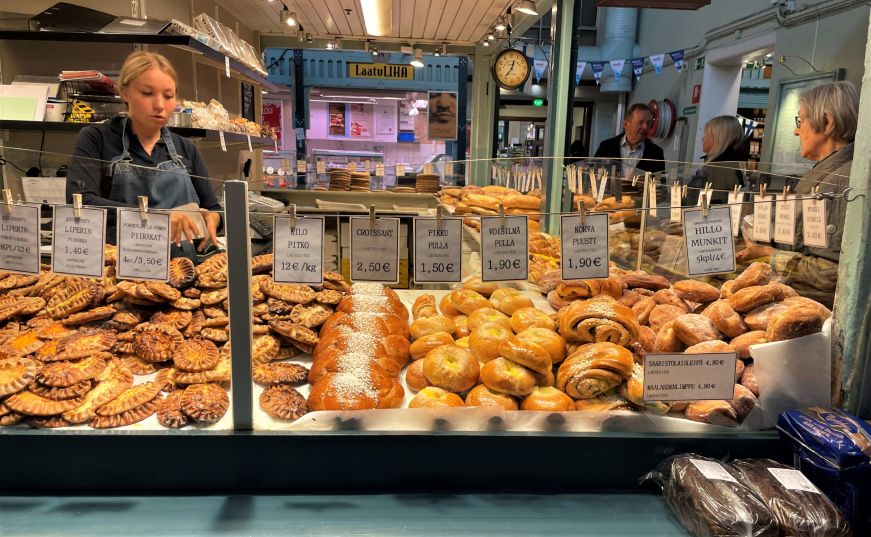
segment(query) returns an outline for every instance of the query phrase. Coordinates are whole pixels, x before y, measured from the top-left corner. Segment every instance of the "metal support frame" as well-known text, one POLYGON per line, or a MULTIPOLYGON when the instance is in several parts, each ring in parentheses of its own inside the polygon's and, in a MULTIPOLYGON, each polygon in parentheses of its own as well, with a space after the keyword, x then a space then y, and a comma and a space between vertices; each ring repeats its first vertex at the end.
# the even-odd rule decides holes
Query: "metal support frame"
POLYGON ((248 184, 244 181, 225 181, 224 190, 225 224, 227 243, 227 257, 230 333, 231 366, 233 423, 235 431, 250 431, 253 427, 253 395, 251 377, 251 354, 253 343, 252 329, 253 323, 251 289, 251 247, 249 230, 248 197, 248 184))
MULTIPOLYGON (((457 137, 456 141, 453 145, 453 159, 464 161, 466 156, 467 117, 468 95, 468 60, 465 56, 459 57, 458 72, 457 95, 457 137)), ((457 170, 455 165, 454 173, 461 176, 465 177, 465 166, 457 170)))
POLYGON ((545 145, 545 154, 554 158, 545 160, 544 175, 547 193, 546 211, 551 213, 545 221, 545 231, 552 232, 559 229, 559 212, 562 207, 563 181, 563 158, 568 147, 567 133, 571 122, 574 88, 573 72, 571 61, 577 57, 573 28, 577 25, 575 18, 579 18, 579 13, 582 0, 555 0, 552 9, 552 27, 553 45, 551 55, 551 68, 548 81, 548 109, 545 145))
MULTIPOLYGON (((852 189, 850 199, 857 198, 847 205, 839 263, 837 292, 835 302, 833 332, 833 390, 836 403, 864 418, 871 417, 871 323, 871 217, 871 85, 866 78, 865 83, 861 85, 858 125, 849 185, 852 189)), ((865 73, 871 72, 871 39, 865 43, 865 73)))
POLYGON ((482 186, 489 184, 490 176, 490 162, 486 160, 495 156, 495 132, 497 121, 496 107, 495 105, 499 90, 491 76, 490 69, 491 58, 490 53, 491 47, 485 48, 477 45, 474 59, 473 86, 473 117, 471 127, 471 140, 470 155, 471 161, 467 169, 467 183, 482 186))
MULTIPOLYGON (((293 123, 293 131, 292 135, 295 141, 297 159, 304 158, 306 153, 305 138, 296 136, 296 129, 300 128, 305 129, 306 127, 308 113, 307 100, 307 92, 304 82, 304 61, 302 49, 293 50, 293 64, 294 72, 293 76, 294 92, 293 123)), ((305 174, 301 174, 302 176, 298 180, 305 181, 305 174)), ((294 162, 294 170, 297 168, 294 162)), ((289 133, 284 133, 285 137, 289 133)))

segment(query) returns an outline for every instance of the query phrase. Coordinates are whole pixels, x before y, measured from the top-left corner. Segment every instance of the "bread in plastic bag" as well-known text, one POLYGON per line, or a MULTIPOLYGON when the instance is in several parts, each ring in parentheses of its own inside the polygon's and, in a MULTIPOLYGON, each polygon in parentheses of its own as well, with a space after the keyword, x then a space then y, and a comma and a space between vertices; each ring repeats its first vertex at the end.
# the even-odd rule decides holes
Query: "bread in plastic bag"
POLYGON ((795 537, 847 537, 852 534, 847 521, 831 501, 797 470, 769 459, 738 459, 730 464, 739 481, 750 489, 754 495, 766 504, 782 529, 784 535, 795 537))
POLYGON ((733 470, 716 460, 699 455, 690 453, 670 457, 662 461, 655 470, 647 474, 643 479, 651 479, 659 485, 666 501, 683 526, 695 537, 778 537, 780 533, 779 527, 768 507, 752 494, 750 490, 739 482, 733 470))

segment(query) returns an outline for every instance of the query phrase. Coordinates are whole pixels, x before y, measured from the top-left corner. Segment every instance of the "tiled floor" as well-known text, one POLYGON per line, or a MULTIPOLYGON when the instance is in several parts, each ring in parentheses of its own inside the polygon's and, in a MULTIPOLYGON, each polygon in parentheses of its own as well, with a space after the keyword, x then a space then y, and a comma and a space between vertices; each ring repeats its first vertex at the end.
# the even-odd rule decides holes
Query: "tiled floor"
POLYGON ((128 537, 149 536, 425 536, 561 536, 686 536, 660 496, 643 494, 528 495, 522 494, 433 494, 356 495, 113 497, 0 497, 0 536, 128 537))

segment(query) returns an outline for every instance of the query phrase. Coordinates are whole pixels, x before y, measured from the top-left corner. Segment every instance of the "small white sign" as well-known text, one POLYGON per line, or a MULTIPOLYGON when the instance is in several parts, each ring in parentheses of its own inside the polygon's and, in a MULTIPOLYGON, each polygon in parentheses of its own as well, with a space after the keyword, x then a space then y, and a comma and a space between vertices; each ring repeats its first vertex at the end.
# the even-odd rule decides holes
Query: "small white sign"
POLYGON ((734 393, 737 354, 733 353, 715 353, 697 354, 667 353, 657 354, 651 353, 644 356, 644 374, 643 401, 685 401, 708 400, 732 400, 734 393))
POLYGON ((325 161, 319 160, 317 161, 316 162, 316 173, 318 174, 322 174, 326 173, 326 166, 325 161))
POLYGON ((0 270, 36 275, 40 274, 40 205, 12 204, 9 211, 4 208, 0 210, 0 270))
POLYGON ((604 198, 605 192, 607 186, 608 176, 603 173, 599 182, 598 191, 597 189, 596 199, 597 203, 601 203, 604 198))
POLYGON ((676 183, 672 184, 670 199, 670 222, 681 222, 682 218, 682 211, 681 206, 682 202, 681 195, 681 186, 676 183))
POLYGON ((357 170, 357 163, 355 162, 349 162, 348 165, 348 171, 351 172, 356 172, 357 170))
POLYGON ((222 151, 226 152, 227 151, 227 147, 225 138, 224 131, 218 131, 219 139, 220 144, 222 151))
POLYGON ((118 256, 116 271, 119 279, 140 279, 164 281, 169 280, 170 240, 170 214, 151 211, 147 214, 147 219, 143 221, 139 209, 119 208, 117 212, 117 234, 118 256))
POLYGON ((427 163, 423 165, 423 174, 431 174, 432 172, 432 165, 429 163, 427 163))
POLYGON ((369 172, 371 168, 370 167, 370 161, 368 160, 363 160, 362 162, 362 166, 361 166, 363 171, 369 172))
POLYGON ((275 282, 314 285, 318 286, 323 284, 323 242, 325 221, 324 217, 297 217, 294 224, 292 217, 285 215, 275 215, 273 222, 273 273, 275 282))
POLYGON ((707 190, 707 194, 705 190, 700 190, 697 200, 696 206, 702 207, 703 203, 703 196, 706 196, 708 205, 710 205, 713 194, 713 190, 707 190))
POLYGON ((460 282, 462 278, 462 219, 445 217, 440 220, 433 218, 414 218, 414 278, 416 282, 424 283, 453 283, 460 282))
POLYGON ((446 176, 450 176, 454 175, 454 170, 453 161, 444 161, 444 168, 445 172, 444 172, 446 176))
POLYGON ((482 281, 501 281, 524 280, 528 279, 528 216, 507 216, 503 217, 481 217, 482 270, 482 281))
POLYGON ((395 175, 397 178, 405 175, 405 170, 404 165, 400 164, 396 164, 395 167, 395 175))
POLYGON ((398 280, 400 222, 398 218, 387 218, 351 217, 350 222, 351 260, 351 280, 354 282, 365 281, 397 284, 398 280))
POLYGON ((104 263, 104 245, 106 241, 106 209, 80 208, 80 218, 75 218, 73 207, 68 205, 54 206, 53 222, 52 271, 61 274, 98 278, 102 278, 104 263))
POLYGON ((742 204, 744 200, 744 192, 730 192, 728 195, 728 203, 730 208, 731 214, 732 228, 733 236, 736 237, 739 235, 742 209, 743 208, 742 204))
POLYGON ((253 151, 252 143, 250 134, 247 134, 246 137, 247 141, 248 151, 253 151))
POLYGON ((303 174, 307 173, 307 167, 306 162, 307 161, 299 159, 301 160, 297 160, 297 173, 299 173, 303 174))
POLYGON ((225 56, 225 74, 227 78, 231 78, 230 64, 230 60, 228 56, 225 56))
POLYGON ((649 196, 648 203, 648 207, 651 209, 648 215, 658 219, 657 183, 655 180, 650 180, 648 188, 649 196))
POLYGON ((385 171, 384 164, 382 163, 376 163, 375 168, 375 176, 378 177, 384 177, 385 175, 385 171))
POLYGON ((795 241, 796 215, 796 195, 787 195, 785 198, 781 196, 776 202, 774 240, 779 243, 793 245, 795 241))
POLYGON ((561 267, 563 280, 607 278, 609 274, 609 220, 607 214, 586 214, 582 224, 578 215, 561 215, 561 238, 562 248, 561 267))
POLYGON ((825 200, 805 199, 802 202, 803 238, 805 246, 824 248, 828 248, 828 243, 826 207, 825 200))
POLYGON ((737 483, 737 481, 719 462, 696 459, 690 459, 690 461, 699 471, 706 478, 710 480, 722 480, 737 483))
POLYGON ((771 239, 770 230, 771 224, 772 204, 773 196, 764 196, 754 195, 754 202, 753 225, 753 240, 757 242, 769 242, 771 239))
POLYGON ((729 207, 721 206, 710 207, 705 217, 703 209, 688 209, 684 211, 684 234, 686 245, 688 275, 692 276, 735 272, 735 259, 734 244, 731 226, 731 214, 729 207))
POLYGON ((783 487, 790 490, 797 490, 819 494, 822 494, 817 487, 803 474, 799 470, 782 468, 768 468, 768 470, 783 487))

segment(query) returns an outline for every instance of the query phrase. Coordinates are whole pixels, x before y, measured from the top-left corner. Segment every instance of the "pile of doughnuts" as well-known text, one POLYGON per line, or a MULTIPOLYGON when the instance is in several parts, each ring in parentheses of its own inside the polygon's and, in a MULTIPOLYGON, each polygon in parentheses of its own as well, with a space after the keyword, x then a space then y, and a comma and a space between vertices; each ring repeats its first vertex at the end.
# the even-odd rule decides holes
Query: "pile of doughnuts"
POLYGON ((502 186, 492 185, 482 187, 470 185, 462 188, 446 188, 441 191, 439 199, 442 204, 452 207, 455 215, 469 215, 464 220, 467 226, 480 230, 480 222, 473 216, 493 216, 499 214, 498 210, 501 203, 506 215, 527 215, 529 219, 529 229, 530 233, 539 231, 539 223, 542 199, 538 192, 522 193, 514 189, 502 186))
POLYGON ((414 318, 410 328, 412 337, 411 354, 413 361, 406 371, 406 382, 410 389, 419 392, 409 404, 409 408, 456 406, 494 406, 509 410, 574 410, 573 400, 554 387, 553 367, 565 358, 567 344, 556 332, 556 323, 549 315, 535 308, 531 299, 517 290, 504 288, 472 278, 461 288, 444 295, 437 307, 433 295, 421 295, 412 308, 414 318))
POLYGON ((366 283, 354 283, 349 294, 340 301, 335 312, 322 326, 319 340, 312 353, 313 361, 308 378, 311 388, 307 403, 312 410, 356 410, 400 407, 404 398, 404 390, 398 380, 398 375, 409 359, 409 339, 408 312, 394 291, 380 284, 366 283))

